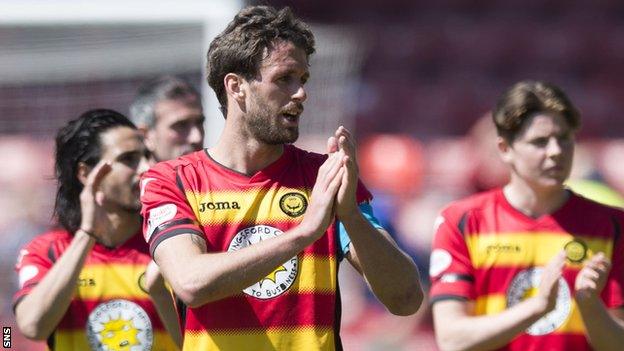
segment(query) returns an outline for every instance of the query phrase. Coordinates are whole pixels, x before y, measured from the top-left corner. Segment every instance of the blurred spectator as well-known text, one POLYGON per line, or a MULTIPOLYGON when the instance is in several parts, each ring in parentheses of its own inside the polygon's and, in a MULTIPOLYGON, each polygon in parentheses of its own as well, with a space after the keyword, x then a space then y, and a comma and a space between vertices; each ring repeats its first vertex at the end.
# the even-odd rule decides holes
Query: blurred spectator
POLYGON ((147 81, 139 88, 136 96, 130 107, 130 118, 145 135, 145 143, 153 158, 157 162, 174 159, 185 154, 202 149, 204 136, 204 118, 201 101, 201 95, 191 84, 180 78, 171 76, 160 76, 147 81))

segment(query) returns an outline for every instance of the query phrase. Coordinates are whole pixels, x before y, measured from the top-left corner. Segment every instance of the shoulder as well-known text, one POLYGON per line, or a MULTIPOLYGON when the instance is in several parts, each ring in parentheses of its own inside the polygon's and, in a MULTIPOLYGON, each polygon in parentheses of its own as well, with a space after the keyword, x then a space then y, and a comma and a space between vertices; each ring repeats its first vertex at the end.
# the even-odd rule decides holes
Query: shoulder
POLYGON ((316 165, 318 167, 327 159, 328 155, 304 150, 297 147, 293 145, 286 145, 287 151, 293 155, 293 159, 297 160, 299 163, 316 165))
POLYGON ((571 192, 571 201, 573 201, 574 211, 582 213, 585 218, 599 220, 607 218, 621 222, 624 220, 624 211, 622 208, 606 205, 587 198, 572 191, 571 192))
POLYGON ((66 231, 62 229, 52 229, 41 234, 36 237, 24 246, 25 249, 43 249, 47 250, 53 244, 60 244, 62 245, 71 242, 72 236, 66 231))
POLYGON ((145 174, 148 175, 168 175, 175 174, 176 170, 180 168, 189 168, 187 167, 195 168, 202 162, 206 159, 206 155, 204 150, 200 150, 180 157, 173 160, 171 160, 160 162, 151 167, 145 174))
POLYGON ((496 189, 472 195, 452 202, 442 209, 441 214, 445 219, 455 222, 459 222, 463 218, 467 217, 486 210, 496 205, 500 193, 500 189, 496 189))

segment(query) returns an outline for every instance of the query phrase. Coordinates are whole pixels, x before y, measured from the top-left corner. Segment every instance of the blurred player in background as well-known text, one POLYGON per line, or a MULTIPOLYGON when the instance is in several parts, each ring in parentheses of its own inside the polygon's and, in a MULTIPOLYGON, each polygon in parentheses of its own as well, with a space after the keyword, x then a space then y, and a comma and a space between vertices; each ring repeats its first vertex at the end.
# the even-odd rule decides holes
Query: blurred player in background
POLYGON ((58 187, 54 213, 63 229, 53 230, 34 239, 21 250, 16 269, 18 273, 20 290, 16 293, 14 302, 17 325, 24 335, 31 339, 46 340, 51 350, 117 350, 138 347, 142 350, 177 350, 174 340, 181 345, 181 337, 172 297, 154 267, 145 272, 150 258, 146 246, 139 232, 141 225, 139 194, 139 177, 148 167, 147 152, 139 131, 126 117, 114 111, 101 109, 88 111, 62 128, 57 134, 55 167, 58 187), (147 292, 148 290, 156 303, 156 309, 147 292), (166 332, 165 326, 171 331, 173 338, 166 332), (164 326, 158 314, 166 321, 164 326))
POLYGON ((202 149, 204 137, 204 118, 200 94, 191 84, 177 77, 171 76, 160 76, 145 82, 139 89, 130 109, 130 118, 145 136, 145 143, 151 154, 152 161, 159 162, 174 159, 185 154, 202 149))
POLYGON ((542 82, 524 81, 514 85, 500 99, 493 114, 498 136, 498 148, 503 160, 511 170, 511 179, 505 187, 472 196, 449 205, 439 217, 431 257, 430 275, 432 282, 431 295, 437 340, 442 350, 591 350, 615 350, 624 345, 624 246, 623 242, 624 212, 583 198, 563 186, 570 173, 575 143, 574 135, 580 124, 580 116, 565 94, 558 87, 542 82))
POLYGON ((225 128, 215 147, 156 165, 142 177, 146 192, 142 195, 145 235, 155 260, 176 293, 188 306, 185 323, 184 350, 340 350, 340 297, 337 284, 338 263, 344 256, 362 273, 381 302, 394 314, 409 315, 417 311, 423 297, 415 264, 377 223, 369 203, 371 195, 358 179, 354 140, 348 131, 341 126, 328 141, 328 156, 306 152, 289 144, 297 140, 299 120, 306 97, 304 86, 309 76, 308 59, 314 51, 314 37, 306 24, 294 17, 288 8, 280 10, 263 6, 244 8, 211 44, 208 54, 208 81, 216 93, 226 120, 225 128))

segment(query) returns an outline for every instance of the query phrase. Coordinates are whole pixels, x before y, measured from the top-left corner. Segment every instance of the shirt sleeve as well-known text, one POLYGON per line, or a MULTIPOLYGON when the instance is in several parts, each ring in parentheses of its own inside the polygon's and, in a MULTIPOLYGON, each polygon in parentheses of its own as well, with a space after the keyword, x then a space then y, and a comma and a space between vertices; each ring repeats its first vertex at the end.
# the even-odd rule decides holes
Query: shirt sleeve
POLYGON ((26 245, 20 250, 15 267, 15 270, 18 276, 18 290, 15 294, 13 300, 13 308, 15 308, 19 301, 31 292, 34 288, 45 276, 52 267, 54 263, 48 252, 52 252, 51 242, 42 239, 42 237, 38 237, 26 245))
MULTIPOLYGON (((344 258, 349 251, 349 245, 351 242, 345 227, 340 221, 337 221, 338 234, 339 246, 339 257, 344 258)), ((373 209, 370 203, 362 203, 358 205, 362 214, 373 227, 377 229, 384 229, 381 225, 379 221, 375 216, 373 212, 373 209)))
POLYGON ((152 168, 143 175, 141 181, 141 195, 143 223, 143 235, 150 248, 152 257, 157 246, 165 240, 180 234, 193 234, 198 235, 205 239, 205 235, 199 226, 194 212, 187 200, 183 183, 177 169, 167 163, 161 163, 152 168))
POLYGON ((449 219, 449 215, 443 212, 436 220, 436 232, 434 237, 430 259, 430 269, 429 273, 431 281, 431 288, 430 293, 431 303, 442 300, 448 299, 471 300, 475 300, 474 275, 474 269, 471 262, 467 246, 462 233, 458 225, 462 220, 457 222, 449 219))

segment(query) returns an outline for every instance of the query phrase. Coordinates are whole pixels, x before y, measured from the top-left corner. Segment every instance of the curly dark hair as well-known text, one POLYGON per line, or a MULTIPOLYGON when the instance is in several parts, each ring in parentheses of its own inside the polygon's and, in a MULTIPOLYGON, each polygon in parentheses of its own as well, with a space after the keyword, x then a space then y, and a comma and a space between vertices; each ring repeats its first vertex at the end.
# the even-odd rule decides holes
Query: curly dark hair
POLYGON ((276 41, 289 41, 299 48, 303 49, 308 57, 314 53, 315 49, 314 37, 308 25, 294 16, 290 8, 286 7, 279 10, 269 6, 250 6, 241 10, 228 25, 211 43, 207 55, 207 82, 215 92, 225 117, 227 110, 227 101, 223 78, 229 73, 238 74, 248 80, 257 76, 262 59, 276 41))
POLYGON ((562 89, 552 84, 541 81, 533 81, 527 80, 516 83, 501 96, 498 101, 492 115, 499 136, 511 143, 528 119, 534 114, 547 112, 561 114, 565 119, 572 130, 577 130, 580 126, 580 113, 571 102, 562 89))
POLYGON ((81 219, 80 196, 83 186, 77 175, 78 167, 81 162, 92 167, 96 165, 100 160, 102 153, 100 135, 112 128, 123 126, 136 129, 135 125, 125 116, 113 110, 101 109, 94 109, 83 113, 79 118, 70 121, 58 131, 56 138, 55 161, 55 175, 57 182, 57 190, 54 210, 54 214, 61 226, 71 233, 79 229, 81 219))

